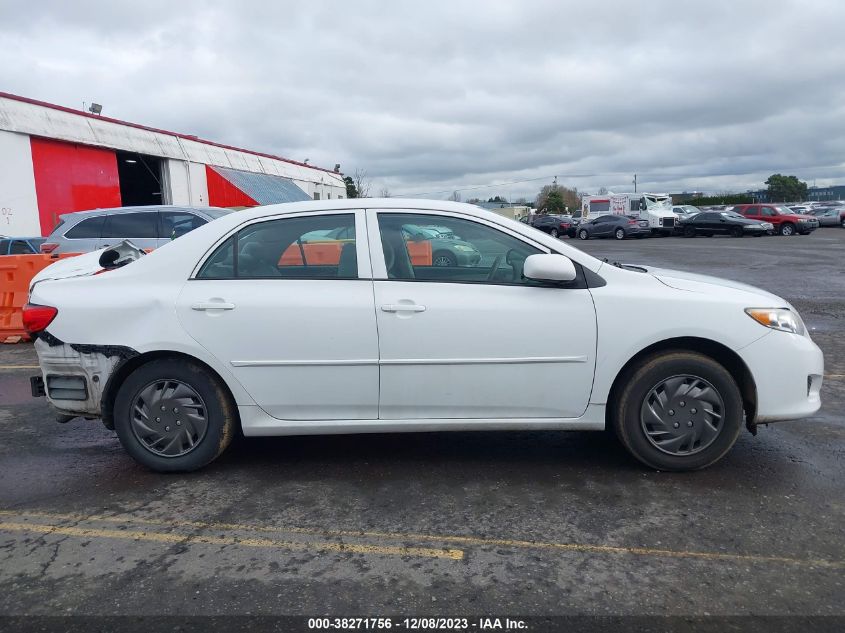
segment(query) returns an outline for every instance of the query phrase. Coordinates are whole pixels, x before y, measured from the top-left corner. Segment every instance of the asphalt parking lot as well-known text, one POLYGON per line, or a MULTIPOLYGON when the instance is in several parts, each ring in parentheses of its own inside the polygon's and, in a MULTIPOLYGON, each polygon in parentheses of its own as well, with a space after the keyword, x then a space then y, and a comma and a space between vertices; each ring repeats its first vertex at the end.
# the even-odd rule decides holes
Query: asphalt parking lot
POLYGON ((763 427, 756 438, 744 432, 733 451, 715 467, 691 475, 646 471, 602 433, 472 433, 242 439, 207 469, 188 475, 160 475, 145 471, 125 454, 115 435, 97 422, 56 423, 44 400, 30 398, 28 380, 37 361, 30 344, 0 347, 0 614, 254 614, 411 615, 702 614, 845 615, 845 232, 823 228, 806 237, 569 241, 600 258, 696 271, 752 283, 788 298, 799 310, 827 359, 822 409, 814 418, 763 427))

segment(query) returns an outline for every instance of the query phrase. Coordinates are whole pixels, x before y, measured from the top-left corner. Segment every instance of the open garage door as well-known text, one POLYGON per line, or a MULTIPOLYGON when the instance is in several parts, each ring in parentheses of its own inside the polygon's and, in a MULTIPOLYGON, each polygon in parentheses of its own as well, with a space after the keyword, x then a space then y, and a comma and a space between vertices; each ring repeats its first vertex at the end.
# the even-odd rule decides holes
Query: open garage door
POLYGON ((162 162, 159 158, 134 152, 116 151, 121 197, 124 206, 136 206, 157 205, 163 203, 162 175, 162 162))
POLYGON ((242 207, 311 200, 309 195, 289 179, 277 175, 250 172, 216 166, 206 166, 209 201, 210 206, 231 207, 242 207))

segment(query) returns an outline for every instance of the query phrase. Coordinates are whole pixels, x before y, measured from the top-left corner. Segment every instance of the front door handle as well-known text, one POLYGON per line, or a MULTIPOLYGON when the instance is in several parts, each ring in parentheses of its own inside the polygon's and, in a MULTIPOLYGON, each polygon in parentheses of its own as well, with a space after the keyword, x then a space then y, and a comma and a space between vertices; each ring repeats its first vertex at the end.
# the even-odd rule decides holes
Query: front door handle
POLYGON ((427 309, 424 305, 412 304, 386 304, 381 306, 381 310, 385 312, 389 312, 393 313, 398 312, 423 312, 427 309))
POLYGON ((235 309, 235 304, 222 302, 199 302, 191 305, 192 310, 200 311, 215 310, 231 310, 235 309))

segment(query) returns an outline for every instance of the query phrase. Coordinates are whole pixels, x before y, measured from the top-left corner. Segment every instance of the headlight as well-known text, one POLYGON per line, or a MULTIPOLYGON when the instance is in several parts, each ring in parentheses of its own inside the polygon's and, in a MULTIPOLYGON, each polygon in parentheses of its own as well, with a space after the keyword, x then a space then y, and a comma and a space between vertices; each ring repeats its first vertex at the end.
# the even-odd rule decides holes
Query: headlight
POLYGON ((749 316, 762 325, 777 330, 793 333, 800 335, 805 335, 806 329, 802 320, 798 314, 786 308, 748 308, 745 311, 749 316))
POLYGON ((472 252, 476 251, 476 249, 470 246, 458 244, 454 246, 455 250, 461 251, 464 252, 472 252))

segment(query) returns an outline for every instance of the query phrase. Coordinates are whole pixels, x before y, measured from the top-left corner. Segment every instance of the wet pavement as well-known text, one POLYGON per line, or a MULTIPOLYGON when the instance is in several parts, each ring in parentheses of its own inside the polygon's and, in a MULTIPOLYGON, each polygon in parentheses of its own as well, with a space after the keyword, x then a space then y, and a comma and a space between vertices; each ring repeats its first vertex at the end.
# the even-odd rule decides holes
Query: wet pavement
POLYGON ((36 360, 31 345, 0 346, 0 614, 318 614, 349 615, 740 614, 845 615, 845 230, 822 229, 807 237, 723 238, 570 241, 596 256, 712 274, 751 283, 786 297, 799 309, 827 358, 822 410, 813 418, 763 427, 756 438, 744 433, 729 456, 710 469, 692 474, 666 474, 643 469, 603 433, 463 433, 240 439, 212 466, 191 475, 156 475, 135 464, 100 422, 78 420, 59 426, 44 400, 30 398, 28 380, 36 360))

